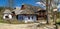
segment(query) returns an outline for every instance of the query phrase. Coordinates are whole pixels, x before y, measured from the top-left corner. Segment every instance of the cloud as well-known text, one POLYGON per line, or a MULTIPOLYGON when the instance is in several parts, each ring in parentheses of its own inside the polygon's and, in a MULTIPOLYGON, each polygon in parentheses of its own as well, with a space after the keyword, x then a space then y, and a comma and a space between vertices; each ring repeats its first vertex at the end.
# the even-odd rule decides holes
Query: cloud
POLYGON ((45 6, 47 5, 43 4, 45 3, 39 2, 34 3, 36 4, 42 8, 45 9, 46 7, 45 6))
POLYGON ((57 8, 60 13, 60 4, 58 4, 57 8))
POLYGON ((40 4, 40 2, 36 2, 36 4, 40 4))
POLYGON ((57 8, 60 8, 60 4, 58 4, 57 8))
POLYGON ((40 2, 36 2, 36 4, 40 5, 42 3, 40 2))
POLYGON ((45 6, 45 4, 41 2, 37 2, 34 4, 41 5, 45 6))

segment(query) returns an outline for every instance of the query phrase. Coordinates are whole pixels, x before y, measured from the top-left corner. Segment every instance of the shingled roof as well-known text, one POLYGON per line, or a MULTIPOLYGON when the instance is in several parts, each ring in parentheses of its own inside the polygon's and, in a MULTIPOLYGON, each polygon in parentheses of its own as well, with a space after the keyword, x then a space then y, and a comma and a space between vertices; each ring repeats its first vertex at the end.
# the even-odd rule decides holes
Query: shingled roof
POLYGON ((25 10, 24 10, 20 13, 23 14, 36 14, 34 12, 27 9, 25 10))
POLYGON ((10 13, 12 12, 8 9, 7 9, 2 13, 10 13))
POLYGON ((23 10, 14 10, 16 15, 21 14, 34 14, 34 12, 27 9, 23 10))
POLYGON ((23 4, 28 7, 26 7, 26 8, 34 12, 40 11, 38 10, 41 9, 41 10, 43 9, 38 6, 34 6, 29 4, 23 4))

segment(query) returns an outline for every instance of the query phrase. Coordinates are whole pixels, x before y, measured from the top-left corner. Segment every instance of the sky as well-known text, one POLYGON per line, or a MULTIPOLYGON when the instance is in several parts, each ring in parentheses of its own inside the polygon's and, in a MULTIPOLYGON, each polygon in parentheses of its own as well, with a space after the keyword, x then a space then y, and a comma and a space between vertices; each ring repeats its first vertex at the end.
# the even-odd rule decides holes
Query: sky
POLYGON ((0 0, 0 6, 6 6, 8 2, 6 1, 8 0, 0 0))
MULTIPOLYGON (((41 0, 13 0, 14 5, 12 6, 15 7, 22 7, 20 6, 24 3, 25 4, 29 4, 35 6, 39 6, 43 9, 47 8, 46 7, 46 5, 40 1, 43 1, 41 0)), ((0 0, 0 7, 3 6, 8 6, 9 2, 8 0, 0 0)), ((59 2, 57 0, 53 0, 57 3, 59 2)), ((58 7, 59 6, 60 6, 59 4, 58 7)), ((59 8, 60 8, 60 7, 59 7, 59 8)))
MULTIPOLYGON (((13 1, 14 3, 14 7, 19 6, 23 5, 21 4, 24 3, 34 5, 35 5, 36 1, 34 0, 15 0, 13 1)), ((8 0, 0 0, 0 6, 8 6, 8 0)))
MULTIPOLYGON (((40 5, 40 2, 38 2, 42 0, 14 0, 13 0, 14 4, 13 7, 21 7, 22 3, 29 4, 34 6, 38 6, 40 5)), ((0 0, 0 6, 8 6, 9 3, 8 0, 0 0)), ((40 6, 40 7, 44 7, 42 6, 40 6)))

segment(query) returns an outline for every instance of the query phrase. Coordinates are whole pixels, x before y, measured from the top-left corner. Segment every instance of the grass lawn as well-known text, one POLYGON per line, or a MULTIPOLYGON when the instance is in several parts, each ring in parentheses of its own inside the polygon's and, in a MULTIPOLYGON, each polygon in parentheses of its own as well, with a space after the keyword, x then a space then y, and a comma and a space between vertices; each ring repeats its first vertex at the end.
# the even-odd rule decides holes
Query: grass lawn
POLYGON ((0 14, 0 23, 4 23, 2 16, 0 14))

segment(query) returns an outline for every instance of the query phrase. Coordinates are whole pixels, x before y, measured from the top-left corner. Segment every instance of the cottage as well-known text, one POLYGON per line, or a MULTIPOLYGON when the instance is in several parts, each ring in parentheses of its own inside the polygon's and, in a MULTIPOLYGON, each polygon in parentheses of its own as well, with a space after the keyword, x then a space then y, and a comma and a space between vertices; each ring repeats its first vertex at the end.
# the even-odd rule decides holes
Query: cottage
POLYGON ((6 9, 3 13, 3 19, 9 18, 7 19, 12 19, 11 11, 8 9, 6 9))
POLYGON ((27 4, 24 5, 27 6, 26 8, 32 11, 36 14, 37 14, 38 18, 38 20, 43 20, 44 19, 45 20, 47 17, 47 10, 46 9, 42 9, 42 8, 38 6, 34 6, 27 4), (43 18, 43 19, 41 19, 39 18, 43 18))
POLYGON ((34 13, 29 10, 25 10, 21 12, 19 12, 21 13, 16 16, 18 16, 18 20, 30 21, 33 22, 31 21, 36 21, 37 17, 34 13), (35 17, 35 18, 34 19, 34 17, 35 17))
POLYGON ((17 20, 21 21, 25 21, 25 23, 28 22, 33 22, 37 20, 37 17, 35 13, 33 12, 35 11, 32 11, 26 8, 26 6, 22 5, 21 9, 17 10, 18 9, 14 10, 16 15, 17 20))

